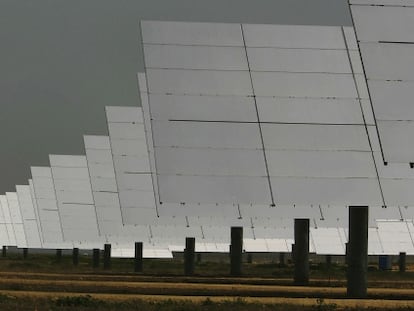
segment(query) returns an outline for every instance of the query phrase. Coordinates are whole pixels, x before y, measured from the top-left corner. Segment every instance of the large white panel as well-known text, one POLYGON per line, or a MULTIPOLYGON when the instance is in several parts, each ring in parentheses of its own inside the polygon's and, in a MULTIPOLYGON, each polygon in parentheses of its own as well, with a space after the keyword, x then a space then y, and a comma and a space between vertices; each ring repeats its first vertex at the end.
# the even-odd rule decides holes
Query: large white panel
POLYGON ((279 124, 262 124, 262 128, 264 143, 266 149, 285 150, 285 149, 296 150, 323 150, 342 151, 346 150, 353 151, 370 151, 368 140, 364 126, 321 125, 279 124))
POLYGON ((122 208, 131 208, 135 207, 140 208, 146 208, 155 207, 155 204, 154 195, 153 191, 133 190, 120 190, 119 195, 120 203, 122 208))
POLYGON ((410 142, 412 142, 412 133, 414 133, 414 122, 410 121, 379 121, 378 123, 379 131, 384 152, 385 156, 385 160, 391 162, 401 162, 405 163, 414 162, 414 145, 410 142))
POLYGON ((108 122, 119 123, 142 123, 143 121, 142 115, 139 108, 137 107, 126 107, 110 106, 106 106, 105 109, 108 122))
POLYGON ((166 45, 144 45, 144 51, 146 68, 177 69, 196 69, 219 70, 248 70, 248 66, 246 58, 246 53, 244 47, 230 47, 208 46, 188 46, 166 45))
POLYGON ((153 191, 152 181, 151 176, 150 174, 123 174, 121 178, 118 178, 118 188, 124 190, 136 190, 149 191, 153 191))
POLYGON ((203 23, 164 22, 154 21, 141 21, 142 37, 144 43, 163 44, 192 45, 203 45, 226 46, 244 46, 243 39, 241 31, 240 24, 203 23))
POLYGON ((110 137, 104 136, 84 135, 84 139, 85 147, 88 149, 110 149, 110 145, 109 138, 110 137))
POLYGON ((68 203, 89 204, 93 204, 94 203, 92 193, 89 191, 84 191, 56 190, 57 199, 59 203, 63 201, 63 204, 68 203))
POLYGON ((396 206, 403 205, 401 206, 410 205, 414 205, 414 193, 412 189, 414 189, 414 179, 388 179, 382 178, 381 183, 386 203, 389 206, 396 206))
POLYGON ((350 0, 349 3, 352 4, 357 4, 374 5, 378 5, 383 6, 381 5, 401 6, 414 6, 414 2, 411 0, 350 0))
POLYGON ((256 100, 259 113, 260 121, 265 122, 296 123, 308 123, 349 124, 363 124, 363 120, 359 101, 356 99, 335 99, 331 98, 327 99, 303 98, 283 98, 261 97, 257 97, 256 100))
POLYGON ((144 152, 139 144, 143 141, 139 141, 140 143, 136 140, 125 140, 113 139, 115 140, 111 140, 111 142, 112 152, 114 156, 119 155, 126 155, 130 156, 137 155, 142 155, 144 152))
MULTIPOLYGON (((107 179, 115 179, 115 173, 113 165, 113 161, 112 163, 90 163, 89 161, 89 171, 91 178, 96 177, 94 178, 107 179)), ((112 155, 111 158, 112 160, 112 155)))
POLYGON ((326 255, 345 255, 345 245, 341 239, 337 228, 321 228, 315 229, 311 228, 310 231, 311 238, 314 245, 316 253, 321 255, 325 254, 326 255))
POLYGON ((0 195, 0 201, 1 207, 4 217, 5 226, 8 238, 8 243, 7 245, 15 246, 16 244, 16 237, 13 228, 11 216, 8 202, 6 196, 7 195, 0 195))
POLYGON ((98 206, 106 206, 110 207, 115 206, 119 206, 119 200, 118 193, 106 192, 95 192, 94 194, 95 204, 98 206))
POLYGON ((411 44, 385 44, 361 43, 360 46, 361 50, 361 54, 365 56, 364 59, 365 72, 368 79, 387 80, 414 80, 414 62, 412 61, 414 50, 414 46, 411 44))
POLYGON ((372 156, 370 152, 347 152, 325 151, 281 151, 267 150, 266 154, 269 170, 269 176, 280 176, 293 177, 297 176, 306 177, 334 177, 351 178, 349 177, 361 178, 368 177, 373 178, 377 177, 372 156))
POLYGON ((341 98, 357 98, 354 79, 351 74, 335 74, 313 73, 304 73, 272 72, 251 72, 255 94, 259 96, 300 97, 309 97, 324 98, 328 97, 341 98))
POLYGON ((378 233, 378 229, 376 228, 368 228, 368 254, 371 255, 379 255, 384 254, 384 252, 382 244, 378 233))
POLYGON ((250 97, 232 96, 211 96, 181 95, 150 94, 149 98, 151 103, 151 116, 153 120, 190 120, 213 121, 233 121, 256 122, 257 118, 254 100, 250 97))
POLYGON ((32 176, 37 177, 51 177, 51 168, 49 167, 31 167, 31 172, 32 176))
POLYGON ((84 156, 64 155, 49 155, 49 159, 50 161, 51 167, 87 167, 86 157, 84 156))
POLYGON ((343 39, 341 27, 318 26, 286 25, 263 25, 243 24, 243 28, 246 46, 251 47, 269 47, 292 48, 303 48, 326 49, 345 49, 345 45, 343 39))
POLYGON ((145 172, 149 173, 150 171, 149 161, 148 157, 148 153, 145 146, 145 148, 142 148, 142 156, 114 156, 114 160, 116 172, 141 173, 145 172))
POLYGON ((348 206, 345 204, 342 205, 334 206, 327 205, 329 206, 319 206, 322 214, 322 218, 315 218, 318 227, 326 228, 329 227, 348 228, 348 223, 349 217, 348 206))
POLYGON ((115 179, 116 178, 91 178, 91 183, 94 191, 104 191, 115 192, 119 189, 117 189, 117 185, 115 179))
POLYGON ((90 149, 86 146, 86 153, 88 164, 89 167, 93 163, 113 165, 113 163, 112 154, 110 149, 90 149))
POLYGON ((314 73, 352 73, 349 61, 347 50, 331 50, 309 49, 289 49, 267 48, 247 48, 250 69, 253 71, 278 71, 285 72, 314 73))
POLYGON ((407 224, 405 222, 397 221, 390 221, 386 222, 378 222, 378 232, 384 249, 384 253, 389 255, 398 254, 401 252, 405 252, 409 254, 414 253, 414 247, 410 235, 407 224))
POLYGON ((353 27, 342 27, 345 37, 347 44, 348 50, 350 50, 350 52, 355 52, 359 53, 359 51, 355 34, 355 31, 353 27))
POLYGON ((30 186, 16 185, 16 190, 18 197, 19 204, 23 219, 36 219, 34 208, 31 197, 30 190, 30 186))
POLYGON ((61 179, 68 179, 85 180, 89 180, 89 173, 87 168, 85 167, 52 167, 52 171, 54 180, 61 179))
POLYGON ((207 217, 213 215, 227 219, 229 218, 234 219, 239 218, 240 216, 237 205, 211 204, 188 204, 182 205, 178 203, 174 204, 170 203, 164 203, 158 206, 158 212, 160 217, 182 216, 195 215, 202 217, 207 217))
MULTIPOLYGON (((365 6, 351 5, 351 9, 356 29, 358 40, 362 41, 373 42, 383 41, 394 42, 414 42, 414 23, 412 23, 414 16, 414 8, 406 7, 395 7, 373 6, 365 6)), ((363 55, 363 59, 365 59, 365 55, 363 55)))
POLYGON ((221 176, 167 176, 163 175, 158 177, 161 201, 177 203, 183 202, 188 203, 246 203, 244 204, 254 203, 271 204, 268 182, 267 178, 263 177, 221 176))
POLYGON ((147 69, 147 76, 150 93, 159 93, 163 94, 168 93, 177 94, 208 95, 252 95, 251 83, 250 76, 248 71, 218 71, 196 70, 179 70, 147 69))
POLYGON ((230 148, 245 149, 262 149, 259 127, 258 125, 249 123, 245 124, 231 123, 207 122, 153 122, 152 126, 154 134, 154 145, 158 147, 176 147, 201 148, 221 148, 226 149, 230 148))
POLYGON ((382 205, 382 200, 377 179, 357 178, 337 179, 339 178, 283 178, 271 177, 272 188, 274 192, 274 197, 277 204, 307 204, 356 205, 382 205))
POLYGON ((157 159, 157 173, 167 175, 208 175, 231 176, 266 176, 266 172, 263 151, 261 150, 203 149, 167 148, 155 148, 157 159))
POLYGON ((128 123, 108 123, 109 131, 111 139, 132 139, 136 140, 145 141, 145 137, 144 126, 142 123, 138 124, 128 123))
POLYGON ((390 81, 370 80, 368 83, 371 93, 372 103, 373 101, 376 116, 378 120, 414 120, 414 105, 412 105, 412 100, 414 85, 412 82, 400 81, 390 81))

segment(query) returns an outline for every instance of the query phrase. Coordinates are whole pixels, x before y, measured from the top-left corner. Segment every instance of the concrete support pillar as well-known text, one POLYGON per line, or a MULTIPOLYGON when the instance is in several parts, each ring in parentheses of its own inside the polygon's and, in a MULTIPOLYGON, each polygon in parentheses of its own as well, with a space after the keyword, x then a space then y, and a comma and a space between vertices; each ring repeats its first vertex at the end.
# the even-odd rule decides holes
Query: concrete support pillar
POLYGON ((7 255, 7 246, 3 246, 2 251, 2 257, 6 257, 7 255))
POLYGON ((294 236, 295 242, 293 250, 295 267, 294 272, 294 285, 307 285, 309 282, 309 219, 294 219, 294 236))
POLYGON ((392 270, 392 257, 388 255, 380 255, 378 258, 378 266, 379 270, 383 270, 381 271, 388 270, 392 270))
POLYGON ((281 266, 285 266, 285 253, 281 253, 283 252, 279 253, 279 265, 281 266))
POLYGON ((136 242, 135 245, 135 250, 134 267, 134 271, 137 272, 142 272, 143 270, 143 242, 136 242))
POLYGON ((231 227, 231 238, 230 255, 231 269, 230 274, 233 276, 240 276, 242 273, 242 262, 243 240, 243 228, 241 227, 231 227))
POLYGON ((111 244, 105 244, 104 247, 104 268, 105 270, 109 270, 111 267, 111 244))
POLYGON ((23 259, 27 259, 28 255, 28 248, 23 248, 23 259))
POLYGON ((62 249, 57 249, 56 252, 56 260, 59 264, 61 262, 62 256, 62 249))
POLYGON ((249 253, 247 256, 247 263, 252 264, 253 260, 253 254, 249 253))
POLYGON ((357 298, 364 298, 367 294, 367 274, 368 252, 368 206, 349 206, 349 239, 347 253, 347 262, 348 266, 347 271, 347 293, 348 297, 357 298))
POLYGON ((94 268, 98 268, 99 267, 100 255, 100 249, 95 249, 97 248, 93 249, 93 259, 92 257, 93 266, 94 268))
POLYGON ((72 257, 72 261, 74 266, 78 266, 79 260, 79 248, 73 248, 72 257))
POLYGON ((332 264, 332 256, 330 255, 326 255, 326 264, 327 268, 330 268, 332 264))
POLYGON ((193 237, 187 237, 186 240, 186 246, 184 252, 184 274, 188 276, 192 275, 194 274, 195 262, 195 238, 193 237))
POLYGON ((406 253, 404 252, 400 252, 399 255, 399 271, 402 272, 406 272, 406 253))

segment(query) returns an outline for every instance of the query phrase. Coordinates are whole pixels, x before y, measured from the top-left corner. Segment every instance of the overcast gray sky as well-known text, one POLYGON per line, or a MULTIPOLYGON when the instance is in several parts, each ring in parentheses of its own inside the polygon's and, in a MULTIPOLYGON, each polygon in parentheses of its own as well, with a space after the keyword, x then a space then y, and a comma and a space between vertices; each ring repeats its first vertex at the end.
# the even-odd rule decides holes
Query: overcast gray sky
POLYGON ((32 0, 0 0, 0 192, 15 191, 15 184, 26 184, 30 174, 30 166, 49 165, 48 154, 84 154, 82 134, 107 134, 104 105, 139 105, 135 74, 143 69, 139 43, 139 23, 140 19, 188 21, 331 25, 351 25, 347 4, 347 0, 32 0))

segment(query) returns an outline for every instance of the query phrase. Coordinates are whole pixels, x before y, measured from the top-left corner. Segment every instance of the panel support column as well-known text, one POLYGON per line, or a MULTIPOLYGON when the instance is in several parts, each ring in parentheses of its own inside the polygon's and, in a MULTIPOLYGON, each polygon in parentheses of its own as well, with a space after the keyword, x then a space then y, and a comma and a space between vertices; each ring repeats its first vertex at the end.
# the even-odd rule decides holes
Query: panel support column
POLYGON ((231 269, 230 274, 233 276, 240 276, 242 273, 242 261, 243 239, 243 228, 241 227, 231 227, 231 240, 230 253, 231 269))
POLYGON ((7 255, 7 246, 3 246, 2 251, 2 257, 6 257, 7 255))
POLYGON ((135 245, 135 250, 134 267, 134 271, 137 272, 142 272, 143 270, 143 242, 136 242, 135 245))
POLYGON ((93 249, 93 255, 92 259, 93 265, 94 268, 98 268, 99 267, 100 255, 100 249, 95 249, 97 248, 93 249))
POLYGON ((61 262, 62 256, 62 249, 57 249, 56 252, 56 260, 59 264, 61 262))
POLYGON ((79 260, 79 248, 73 248, 72 257, 72 261, 74 266, 78 266, 79 260))
POLYGON ((184 272, 186 276, 189 276, 194 274, 195 262, 195 238, 193 237, 187 237, 186 240, 186 245, 184 251, 184 272))
POLYGON ((368 251, 368 206, 349 206, 349 240, 347 250, 347 262, 348 266, 347 271, 347 293, 348 297, 359 298, 364 298, 367 294, 367 273, 368 251))
POLYGON ((27 259, 28 257, 28 248, 23 248, 23 259, 27 259))
POLYGON ((109 270, 111 267, 111 244, 104 244, 104 268, 105 270, 109 270))
POLYGON ((295 243, 293 249, 294 267, 294 285, 307 285, 309 282, 309 219, 294 219, 294 235, 295 243))
POLYGON ((404 252, 400 252, 399 255, 399 272, 406 272, 406 253, 404 252))

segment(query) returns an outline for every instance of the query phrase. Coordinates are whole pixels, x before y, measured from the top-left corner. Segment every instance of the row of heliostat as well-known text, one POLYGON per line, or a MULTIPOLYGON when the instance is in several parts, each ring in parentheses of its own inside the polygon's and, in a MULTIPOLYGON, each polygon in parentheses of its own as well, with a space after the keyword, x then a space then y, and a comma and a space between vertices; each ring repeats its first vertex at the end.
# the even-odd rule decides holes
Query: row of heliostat
MULTIPOLYGON (((277 207, 244 205, 199 204, 190 206, 166 204, 156 211, 141 109, 137 107, 106 107, 110 136, 84 136, 86 156, 50 155, 50 167, 31 167, 32 177, 28 186, 16 185, 16 193, 9 192, 0 197, 0 244, 34 248, 102 248, 105 243, 112 243, 113 256, 133 256, 134 241, 143 241, 145 246, 144 257, 170 257, 173 250, 183 250, 185 237, 196 237, 197 251, 218 252, 228 252, 230 226, 244 226, 244 247, 246 251, 261 252, 289 252, 293 241, 293 218, 311 218, 311 250, 321 254, 343 254, 347 236, 347 207, 313 206, 304 207, 292 206, 277 207)), ((369 236, 370 254, 393 254, 403 251, 414 254, 414 249, 410 237, 414 232, 408 209, 372 209, 369 236), (406 220, 401 221, 401 214, 406 220)))
MULTIPOLYGON (((289 26, 155 22, 142 22, 146 74, 138 74, 143 109, 107 107, 109 137, 85 136, 86 156, 50 156, 50 168, 32 168, 33 188, 31 200, 42 247, 78 246, 88 248, 110 242, 119 254, 131 254, 134 241, 146 241, 146 250, 165 254, 174 249, 182 249, 185 236, 196 236, 198 250, 213 251, 228 251, 229 226, 243 226, 245 230, 245 250, 250 251, 289 251, 292 240, 294 218, 311 218, 311 248, 318 253, 343 254, 346 237, 347 205, 370 205, 370 253, 413 253, 413 216, 412 201, 413 172, 406 165, 391 163, 387 166, 383 165, 375 118, 370 101, 353 29, 344 27, 289 26)), ((28 231, 25 236, 32 237, 32 230, 25 228, 26 216, 14 220, 13 225, 28 231)), ((4 232, 9 233, 7 223, 6 217, 4 232)))

